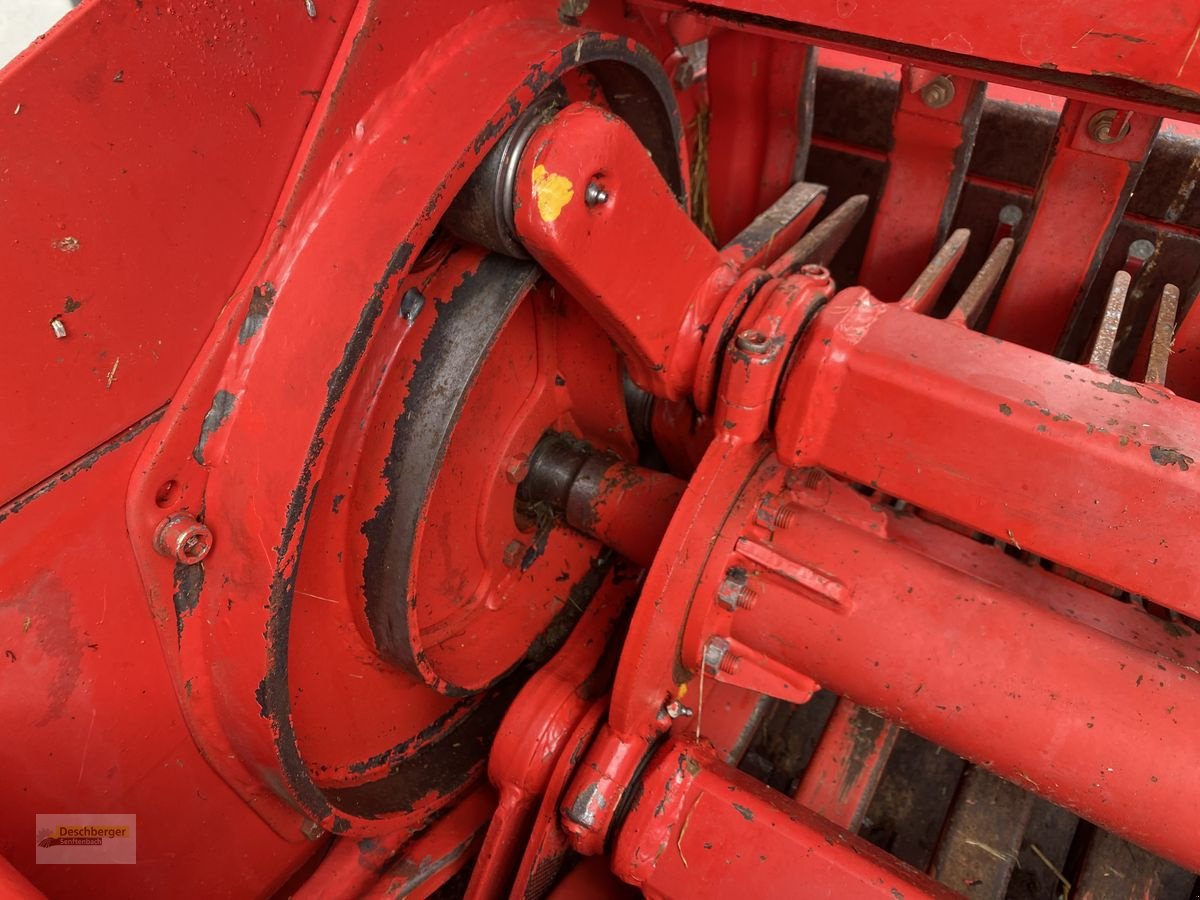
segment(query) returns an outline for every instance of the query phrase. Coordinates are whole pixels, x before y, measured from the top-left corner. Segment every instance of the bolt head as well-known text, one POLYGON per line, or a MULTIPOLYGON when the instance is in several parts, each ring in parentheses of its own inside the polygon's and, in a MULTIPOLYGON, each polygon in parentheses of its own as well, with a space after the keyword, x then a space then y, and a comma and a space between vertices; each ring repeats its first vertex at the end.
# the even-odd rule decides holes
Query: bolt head
POLYGON ((519 453, 509 457, 505 464, 505 477, 508 482, 515 485, 520 483, 528 475, 529 469, 529 458, 527 454, 519 453))
POLYGON ((758 354, 766 352, 769 347, 769 339, 763 332, 753 329, 749 329, 741 332, 736 339, 736 345, 738 349, 746 353, 758 354))
POLYGON ((747 589, 748 580, 746 570, 737 566, 728 570, 725 578, 718 587, 717 594, 717 600, 724 607, 730 611, 734 611, 738 608, 747 589))
POLYGON ((677 700, 672 700, 666 704, 665 710, 669 718, 674 719, 682 717, 689 717, 693 715, 693 710, 683 705, 677 700))
POLYGON ((1109 144, 1116 143, 1125 137, 1130 129, 1130 123, 1127 116, 1116 131, 1113 130, 1121 113, 1115 109, 1105 109, 1095 114, 1088 123, 1088 135, 1098 143, 1109 144))
POLYGON ((503 555, 503 562, 506 567, 511 568, 516 568, 520 563, 525 554, 526 546, 524 543, 518 540, 513 540, 506 545, 503 555))
POLYGON ((943 108, 953 101, 955 94, 955 87, 953 82, 949 77, 942 75, 932 80, 921 89, 921 98, 925 105, 932 109, 943 108))
POLYGON ((306 839, 311 840, 317 840, 326 833, 316 821, 306 819, 301 826, 301 832, 306 839))
POLYGON ((607 191, 603 186, 596 182, 592 182, 588 184, 585 193, 585 202, 590 207, 606 204, 609 199, 609 195, 607 191))
POLYGON ((831 276, 829 270, 823 266, 814 264, 806 264, 800 268, 800 274, 817 281, 827 284, 831 281, 831 276))
POLYGON ((714 637, 706 644, 702 661, 710 674, 715 674, 719 668, 729 649, 728 643, 723 639, 719 637, 714 637))
POLYGON ((187 514, 180 514, 165 518, 156 531, 155 546, 159 553, 185 565, 192 565, 202 562, 212 550, 213 536, 211 530, 204 524, 187 514))

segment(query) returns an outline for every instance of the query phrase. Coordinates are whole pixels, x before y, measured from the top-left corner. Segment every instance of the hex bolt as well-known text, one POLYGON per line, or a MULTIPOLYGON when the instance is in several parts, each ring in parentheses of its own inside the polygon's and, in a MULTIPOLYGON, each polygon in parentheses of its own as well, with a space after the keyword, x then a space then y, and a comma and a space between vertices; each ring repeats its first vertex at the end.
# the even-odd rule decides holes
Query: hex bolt
POLYGON ((306 819, 302 824, 300 830, 304 837, 311 841, 320 839, 325 833, 324 829, 316 822, 312 820, 306 819))
POLYGON ((529 458, 528 454, 522 453, 518 453, 508 458, 504 466, 506 480, 511 484, 519 484, 525 478, 529 471, 529 458))
POLYGON ((527 546, 522 542, 518 540, 511 540, 505 548, 503 555, 503 562, 506 567, 511 568, 516 568, 520 563, 524 555, 527 546))
POLYGON ((588 184, 585 193, 585 203, 590 207, 606 204, 609 199, 609 195, 605 188, 597 182, 593 181, 588 184))
POLYGON ((214 539, 209 528, 189 514, 177 514, 164 519, 157 528, 155 538, 155 549, 163 555, 185 565, 194 565, 204 560, 211 550, 214 539))
POLYGON ((736 347, 745 353, 754 354, 764 353, 769 348, 769 341, 766 335, 760 331, 751 329, 741 332, 736 339, 736 347))
POLYGON ((712 637, 705 647, 703 661, 707 671, 711 674, 718 672, 731 675, 739 669, 739 659, 729 652, 729 643, 721 637, 712 637))
POLYGON ((1095 114, 1088 123, 1088 135, 1098 143, 1109 144, 1118 142, 1128 134, 1130 129, 1130 115, 1115 109, 1105 109, 1095 114))
POLYGON ((939 75, 923 87, 920 92, 921 98, 925 105, 932 109, 943 108, 953 101, 955 94, 955 87, 953 82, 948 76, 939 75))
POLYGON ((724 607, 730 611, 751 609, 758 595, 748 585, 748 578, 746 570, 740 567, 732 567, 726 572, 726 577, 719 586, 717 592, 717 600, 724 607))
POLYGON ((67 329, 62 319, 56 316, 50 320, 51 327, 56 339, 64 339, 67 335, 67 329))

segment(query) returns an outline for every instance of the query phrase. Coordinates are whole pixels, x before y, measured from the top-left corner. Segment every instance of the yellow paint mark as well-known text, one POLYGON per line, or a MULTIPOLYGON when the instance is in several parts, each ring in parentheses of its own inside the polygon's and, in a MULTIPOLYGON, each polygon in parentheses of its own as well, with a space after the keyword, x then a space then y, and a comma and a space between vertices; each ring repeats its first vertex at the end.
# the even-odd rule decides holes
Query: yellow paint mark
POLYGON ((678 699, 682 700, 686 694, 688 690, 688 685, 685 683, 679 683, 678 688, 677 695, 678 699))
POLYGON ((532 175, 533 191, 541 218, 545 222, 553 222, 558 218, 562 210, 570 201, 574 194, 573 185, 569 179, 563 176, 549 172, 543 165, 539 164, 534 167, 532 175))

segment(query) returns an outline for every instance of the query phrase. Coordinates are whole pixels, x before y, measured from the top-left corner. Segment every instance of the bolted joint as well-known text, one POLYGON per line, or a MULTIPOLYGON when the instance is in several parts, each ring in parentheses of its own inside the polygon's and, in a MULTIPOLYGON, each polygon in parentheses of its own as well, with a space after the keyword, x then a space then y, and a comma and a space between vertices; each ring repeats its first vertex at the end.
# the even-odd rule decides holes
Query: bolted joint
POLYGON ((323 837, 326 833, 322 827, 316 822, 312 820, 306 819, 301 826, 300 830, 302 835, 308 840, 313 841, 317 840, 323 837))
POLYGON ((757 595, 748 585, 748 576, 746 570, 740 567, 732 567, 726 572, 726 577, 719 586, 717 592, 717 601, 730 612, 738 609, 747 610, 752 608, 757 595))
POLYGON ((585 202, 587 206, 592 207, 605 204, 609 199, 609 195, 606 189, 597 182, 593 181, 588 184, 585 193, 585 202))
POLYGON ((828 285, 832 283, 832 277, 828 269, 824 266, 816 264, 805 264, 800 268, 799 273, 817 282, 822 285, 828 285))
POLYGON ((188 514, 177 514, 164 519, 157 528, 154 542, 156 551, 165 556, 185 565, 194 565, 204 560, 212 549, 213 537, 209 528, 188 514))
POLYGON ((740 332, 737 337, 735 343, 737 349, 748 354, 761 354, 767 352, 770 346, 769 338, 761 331, 751 329, 740 332))
POLYGON ((706 671, 710 674, 721 673, 731 675, 737 672, 741 661, 730 652, 730 647, 727 641, 720 637, 714 637, 709 640, 705 648, 703 660, 706 671))
POLYGON ((507 459, 504 468, 506 480, 511 484, 517 485, 521 483, 529 473, 530 464, 528 454, 522 453, 517 453, 507 459))
POLYGON ((1105 109, 1095 114, 1088 123, 1088 135, 1098 143, 1109 144, 1118 142, 1128 134, 1130 129, 1130 113, 1113 109, 1105 109))
POLYGON ((940 109, 952 102, 955 96, 955 87, 953 82, 948 76, 939 75, 923 87, 920 93, 923 103, 931 109, 940 109))

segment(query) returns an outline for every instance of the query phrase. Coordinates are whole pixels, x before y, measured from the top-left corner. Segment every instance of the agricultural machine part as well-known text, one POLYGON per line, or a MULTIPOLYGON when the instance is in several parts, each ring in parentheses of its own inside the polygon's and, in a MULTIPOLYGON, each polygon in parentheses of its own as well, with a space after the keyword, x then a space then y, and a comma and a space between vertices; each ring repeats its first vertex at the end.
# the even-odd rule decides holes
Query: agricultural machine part
POLYGON ((432 897, 724 896, 739 888, 782 897, 1188 897, 1198 871, 1200 691, 1196 452, 1200 445, 1196 167, 1200 82, 1195 11, 1174 5, 1150 15, 1124 0, 1002 10, 930 0, 900 15, 886 4, 539 0, 389 4, 340 0, 269 11, 90 1, 0 75, 0 170, 9 204, 0 252, 12 280, 0 517, 0 611, 5 627, 6 817, 0 883, 7 892, 432 897), (33 816, 67 813, 136 815, 136 866, 38 866, 33 816))

